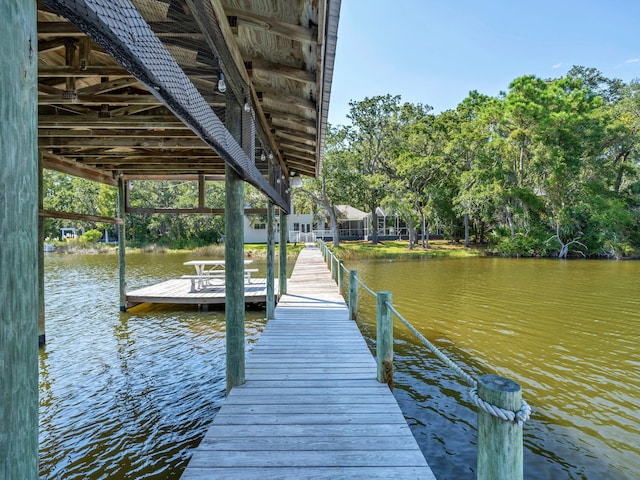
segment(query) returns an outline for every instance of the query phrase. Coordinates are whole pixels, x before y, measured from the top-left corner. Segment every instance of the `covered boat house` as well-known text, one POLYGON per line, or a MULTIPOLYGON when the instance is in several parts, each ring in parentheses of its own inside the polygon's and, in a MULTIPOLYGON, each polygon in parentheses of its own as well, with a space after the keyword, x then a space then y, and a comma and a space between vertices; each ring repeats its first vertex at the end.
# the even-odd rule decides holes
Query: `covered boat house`
MULTIPOLYGON (((290 181, 298 175, 316 176, 320 170, 327 121, 341 0, 9 0, 0 2, 0 37, 3 47, 0 65, 0 236, 4 239, 0 251, 0 326, 0 450, 4 455, 0 477, 26 479, 38 477, 38 343, 45 343, 43 285, 43 218, 50 217, 103 222, 119 226, 120 308, 126 308, 125 244, 125 213, 224 214, 227 299, 227 387, 240 383, 244 376, 243 218, 245 213, 265 214, 269 246, 267 274, 274 289, 274 219, 277 214, 283 226, 290 209, 290 181), (50 169, 118 187, 118 214, 113 218, 90 216, 77 212, 48 211, 42 208, 42 169, 50 169), (177 180, 198 182, 199 202, 191 208, 135 209, 128 206, 126 184, 140 180, 177 180), (212 209, 205 204, 205 185, 214 181, 225 183, 225 209, 212 209), (245 182, 252 185, 265 195, 265 208, 246 213, 243 200, 245 182)), ((279 292, 286 293, 286 273, 279 274, 279 292)), ((282 251, 286 251, 286 230, 278 235, 282 251)), ((280 273, 286 271, 286 255, 279 255, 280 273)), ((272 314, 274 306, 267 304, 267 315, 272 314)))

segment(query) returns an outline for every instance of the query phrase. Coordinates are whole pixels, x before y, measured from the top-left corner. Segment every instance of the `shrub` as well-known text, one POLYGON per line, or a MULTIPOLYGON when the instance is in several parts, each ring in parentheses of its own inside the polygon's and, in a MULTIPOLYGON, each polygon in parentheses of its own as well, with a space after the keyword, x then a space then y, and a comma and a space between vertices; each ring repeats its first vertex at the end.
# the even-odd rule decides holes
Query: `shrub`
POLYGON ((95 229, 92 229, 87 231, 81 236, 80 240, 81 242, 90 243, 95 243, 101 238, 103 234, 99 230, 95 229))

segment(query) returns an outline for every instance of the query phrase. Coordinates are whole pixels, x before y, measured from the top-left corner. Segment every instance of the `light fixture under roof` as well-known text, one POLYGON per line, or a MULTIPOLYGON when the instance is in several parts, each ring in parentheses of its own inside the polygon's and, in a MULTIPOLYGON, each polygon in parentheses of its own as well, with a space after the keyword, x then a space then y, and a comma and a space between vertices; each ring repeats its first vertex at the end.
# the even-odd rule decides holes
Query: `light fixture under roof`
POLYGON ((222 72, 219 73, 219 78, 217 86, 219 91, 219 92, 223 93, 225 92, 227 88, 224 77, 224 73, 222 72))

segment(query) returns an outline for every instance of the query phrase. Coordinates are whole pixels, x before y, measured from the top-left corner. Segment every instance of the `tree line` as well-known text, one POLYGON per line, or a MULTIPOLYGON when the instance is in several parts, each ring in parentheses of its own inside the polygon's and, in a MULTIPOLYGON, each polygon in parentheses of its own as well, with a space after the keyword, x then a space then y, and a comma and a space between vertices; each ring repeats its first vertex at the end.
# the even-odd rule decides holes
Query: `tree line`
MULTIPOLYGON (((428 248, 429 232, 438 227, 451 241, 487 243, 493 251, 503 255, 578 256, 622 257, 637 254, 640 249, 640 172, 638 131, 640 127, 640 81, 625 82, 607 78, 593 68, 573 67, 564 77, 549 80, 527 75, 514 80, 506 91, 494 98, 472 91, 456 108, 435 114, 428 105, 402 102, 400 96, 384 95, 350 102, 349 125, 329 126, 321 174, 317 179, 306 179, 302 188, 293 190, 296 211, 313 209, 328 215, 338 241, 336 205, 347 204, 371 213, 373 224, 377 225, 377 206, 402 219, 410 231, 410 249, 419 243, 428 248)), ((224 235, 223 216, 146 214, 127 216, 127 241, 134 244, 157 244, 175 247, 190 247, 214 243, 224 235)), ((44 209, 115 217, 116 188, 46 170, 44 178, 44 209)), ((135 181, 129 193, 131 206, 186 208, 198 205, 197 182, 135 181)), ((46 218, 45 237, 60 237, 60 227, 97 228, 116 238, 113 225, 46 218)), ((224 208, 224 185, 207 181, 206 206, 213 208, 224 208)), ((247 205, 265 207, 265 198, 247 185, 247 205)), ((377 230, 372 228, 372 242, 377 243, 377 230)))
MULTIPOLYGON (((429 230, 437 226, 455 241, 488 243, 493 251, 508 255, 621 257, 637 253, 640 243, 640 171, 638 130, 640 126, 640 82, 605 78, 596 68, 574 67, 564 77, 553 79, 524 76, 514 80, 507 91, 493 98, 473 91, 454 109, 435 114, 429 106, 402 102, 399 96, 385 95, 350 102, 349 125, 329 127, 321 177, 307 181, 299 192, 331 212, 336 204, 348 204, 371 213, 373 225, 377 225, 376 207, 404 219, 411 233, 411 248, 421 238, 423 246, 427 247, 429 230)), ((377 231, 372 229, 372 242, 377 243, 377 231)))

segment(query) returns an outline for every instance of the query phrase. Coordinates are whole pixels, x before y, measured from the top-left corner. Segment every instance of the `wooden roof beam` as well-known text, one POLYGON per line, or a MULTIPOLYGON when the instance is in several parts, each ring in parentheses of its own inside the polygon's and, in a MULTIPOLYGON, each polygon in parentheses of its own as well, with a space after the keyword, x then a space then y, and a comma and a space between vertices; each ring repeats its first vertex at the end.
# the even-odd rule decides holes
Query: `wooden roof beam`
POLYGON ((231 93, 235 94, 236 100, 242 105, 246 99, 252 104, 254 110, 256 122, 256 133, 264 147, 269 149, 277 155, 280 166, 286 170, 286 165, 279 155, 277 145, 271 132, 266 118, 259 102, 248 72, 245 66, 245 62, 237 44, 220 0, 185 0, 212 51, 221 59, 224 73, 230 81, 231 93))
POLYGON ((139 137, 154 138, 158 137, 165 138, 199 138, 192 131, 187 129, 182 130, 178 129, 158 130, 114 129, 104 129, 100 128, 90 129, 70 129, 40 128, 38 132, 39 138, 50 137, 62 137, 83 138, 116 137, 120 138, 127 137, 139 137))
MULTIPOLYGON (((70 77, 74 78, 89 77, 130 77, 131 75, 124 67, 118 66, 100 66, 96 65, 92 66, 86 66, 84 69, 78 66, 54 65, 56 66, 38 66, 38 78, 65 78, 70 77)), ((216 77, 217 73, 209 67, 199 67, 183 66, 182 69, 186 75, 196 77, 216 77)))
POLYGON ((259 59, 252 59, 248 64, 250 70, 263 71, 267 73, 281 76, 281 77, 296 81, 306 83, 315 83, 317 79, 314 73, 303 69, 259 59))
POLYGON ((159 106, 164 104, 154 96, 149 94, 143 95, 105 95, 77 94, 76 98, 70 99, 61 92, 58 94, 38 94, 38 105, 53 105, 65 103, 71 103, 75 104, 99 106, 105 104, 112 106, 147 105, 159 106))
POLYGON ((317 27, 310 28, 280 21, 276 19, 255 14, 255 13, 230 8, 226 8, 225 13, 229 16, 237 17, 237 25, 246 28, 269 32, 298 42, 316 42, 318 33, 317 27))
POLYGON ((317 105, 315 101, 303 97, 285 93, 265 85, 261 85, 257 96, 263 100, 278 101, 285 102, 307 110, 317 111, 317 105))
POLYGON ((100 128, 129 129, 177 129, 184 130, 185 124, 176 117, 172 115, 142 115, 119 118, 100 118, 96 116, 60 115, 40 115, 38 119, 38 124, 39 128, 77 128, 81 129, 100 128))
POLYGON ((110 148, 127 147, 134 148, 139 147, 147 149, 205 149, 211 152, 211 148, 198 137, 193 137, 181 139, 177 138, 139 137, 122 137, 115 136, 111 137, 100 137, 96 138, 86 137, 61 137, 57 138, 49 137, 39 137, 39 148, 97 147, 110 148))
POLYGON ((42 152, 43 162, 43 166, 45 169, 52 170, 97 182, 117 187, 118 183, 116 179, 100 170, 87 166, 81 165, 74 161, 59 155, 54 155, 47 152, 42 152))
POLYGON ((281 137, 285 139, 309 146, 315 147, 317 146, 317 142, 309 137, 310 136, 300 134, 300 133, 285 129, 279 129, 275 131, 277 137, 281 137))

